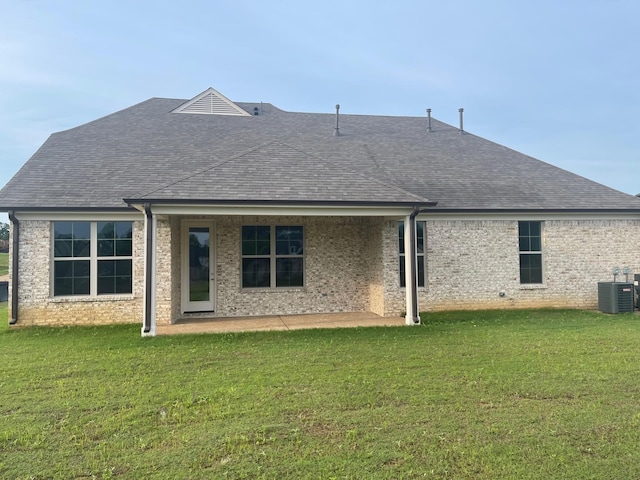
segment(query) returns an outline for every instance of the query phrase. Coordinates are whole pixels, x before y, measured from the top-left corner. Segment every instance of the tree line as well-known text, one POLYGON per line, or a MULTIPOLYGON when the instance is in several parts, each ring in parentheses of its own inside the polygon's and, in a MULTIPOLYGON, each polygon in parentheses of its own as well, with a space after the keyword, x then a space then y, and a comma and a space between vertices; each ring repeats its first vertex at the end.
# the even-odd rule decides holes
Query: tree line
POLYGON ((8 251, 9 243, 9 224, 1 222, 0 223, 0 252, 6 252, 8 251))

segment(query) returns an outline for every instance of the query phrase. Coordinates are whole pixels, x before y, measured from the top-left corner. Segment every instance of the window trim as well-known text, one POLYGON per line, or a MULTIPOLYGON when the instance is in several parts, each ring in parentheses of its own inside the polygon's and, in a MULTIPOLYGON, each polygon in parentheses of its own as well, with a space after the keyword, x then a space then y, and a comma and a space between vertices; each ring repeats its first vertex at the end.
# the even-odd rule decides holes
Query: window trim
MULTIPOLYGON (((541 286, 545 285, 544 251, 544 222, 540 220, 520 220, 517 222, 518 232, 518 275, 519 285, 525 288, 534 286, 541 286), (530 224, 535 222, 539 225, 540 233, 540 250, 520 250, 520 239, 521 238, 520 231, 521 224, 526 222, 530 224), (522 275, 522 259, 523 255, 533 256, 534 255, 539 256, 540 260, 540 282, 523 282, 522 275)), ((531 234, 527 236, 531 239, 531 234)))
POLYGON ((240 228, 240 288, 244 291, 266 291, 294 289, 301 289, 306 287, 306 238, 304 225, 300 224, 275 224, 253 223, 251 224, 242 224, 240 228), (246 255, 242 253, 243 243, 243 227, 269 227, 269 255, 246 255), (245 258, 269 258, 269 286, 259 286, 255 287, 249 286, 244 286, 243 279, 244 275, 243 264, 245 258), (276 253, 276 231, 278 227, 299 227, 302 232, 302 254, 291 254, 285 255, 276 253), (281 258, 298 258, 302 259, 302 285, 292 286, 277 286, 277 260, 281 258))
POLYGON ((61 219, 50 221, 51 242, 50 271, 50 298, 55 299, 99 299, 111 297, 129 297, 133 296, 135 281, 134 259, 135 255, 135 243, 134 238, 135 222, 131 219, 98 219, 94 220, 80 219, 61 219), (89 223, 90 231, 89 239, 90 243, 90 251, 88 257, 56 257, 55 252, 55 224, 64 222, 79 223, 89 223), (55 295, 55 266, 56 262, 72 261, 80 260, 89 261, 89 294, 55 295), (98 256, 98 223, 115 223, 117 222, 126 222, 131 223, 132 236, 131 239, 131 256, 98 256), (102 260, 131 260, 131 291, 124 293, 110 293, 98 294, 98 262, 102 260))
MULTIPOLYGON (((419 272, 416 272, 416 277, 418 280, 418 289, 426 289, 427 283, 426 253, 427 247, 427 221, 416 221, 416 238, 417 236, 417 225, 421 223, 423 230, 423 251, 418 253, 417 237, 416 240, 416 258, 423 257, 423 267, 422 276, 419 275, 419 272), (423 284, 421 286, 420 284, 421 279, 423 284)), ((406 288, 406 279, 400 264, 404 264, 405 252, 400 252, 400 244, 401 232, 404 232, 404 221, 398 221, 396 225, 397 231, 396 239, 398 243, 398 264, 397 262, 398 270, 398 284, 399 288, 404 289, 406 288)))

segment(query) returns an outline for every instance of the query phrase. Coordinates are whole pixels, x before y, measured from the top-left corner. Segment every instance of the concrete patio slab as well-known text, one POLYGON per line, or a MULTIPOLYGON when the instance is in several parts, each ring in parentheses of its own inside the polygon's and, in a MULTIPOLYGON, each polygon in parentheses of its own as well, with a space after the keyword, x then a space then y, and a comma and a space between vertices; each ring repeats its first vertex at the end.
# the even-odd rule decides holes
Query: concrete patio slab
POLYGON ((396 317, 382 317, 369 312, 349 312, 345 313, 311 314, 278 316, 232 317, 216 318, 212 317, 202 318, 184 318, 171 325, 157 326, 156 331, 157 335, 189 334, 198 333, 218 333, 262 331, 293 330, 323 328, 345 328, 383 326, 401 326, 405 324, 404 318, 396 317))

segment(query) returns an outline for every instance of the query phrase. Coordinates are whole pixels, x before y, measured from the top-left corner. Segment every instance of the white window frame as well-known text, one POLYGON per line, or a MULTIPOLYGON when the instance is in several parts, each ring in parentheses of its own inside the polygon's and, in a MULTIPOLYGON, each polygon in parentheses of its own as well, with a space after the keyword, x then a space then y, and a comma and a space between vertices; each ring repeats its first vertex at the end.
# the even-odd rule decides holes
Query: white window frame
POLYGON ((83 220, 70 219, 68 220, 55 220, 50 222, 51 234, 51 262, 50 285, 50 294, 52 298, 69 298, 73 299, 90 298, 103 298, 111 296, 132 296, 134 287, 134 239, 133 231, 135 226, 135 222, 129 219, 125 220, 100 219, 100 220, 83 220), (90 257, 55 257, 55 222, 82 222, 90 224, 90 257), (90 264, 89 276, 90 282, 90 289, 89 294, 67 295, 55 295, 55 263, 65 261, 74 261, 76 260, 89 260, 90 264), (131 223, 132 229, 132 255, 128 256, 98 256, 98 238, 97 223, 103 223, 118 222, 127 222, 131 223), (98 294, 98 260, 131 260, 131 292, 123 293, 116 293, 98 294))
POLYGON ((195 220, 183 219, 181 222, 181 238, 182 244, 181 251, 181 312, 215 311, 217 296, 216 268, 217 264, 216 226, 215 222, 204 220, 195 220), (205 227, 209 228, 210 237, 209 252, 210 295, 211 297, 209 301, 195 302, 189 300, 189 229, 192 227, 205 227))

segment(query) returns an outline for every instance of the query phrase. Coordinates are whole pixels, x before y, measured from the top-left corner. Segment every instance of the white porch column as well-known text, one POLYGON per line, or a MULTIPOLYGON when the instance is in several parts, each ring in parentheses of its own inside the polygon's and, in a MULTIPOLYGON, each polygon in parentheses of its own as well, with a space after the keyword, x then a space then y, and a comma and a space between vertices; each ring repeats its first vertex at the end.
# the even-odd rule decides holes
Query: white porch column
POLYGON ((417 253, 416 230, 416 217, 415 213, 405 217, 404 224, 404 246, 405 252, 404 259, 405 263, 406 309, 405 323, 408 325, 415 325, 420 323, 418 301, 417 260, 416 262, 417 253))
POLYGON ((151 208, 147 205, 145 208, 145 262, 144 293, 143 316, 141 335, 144 337, 156 335, 156 263, 157 222, 156 215, 151 212, 151 208))

